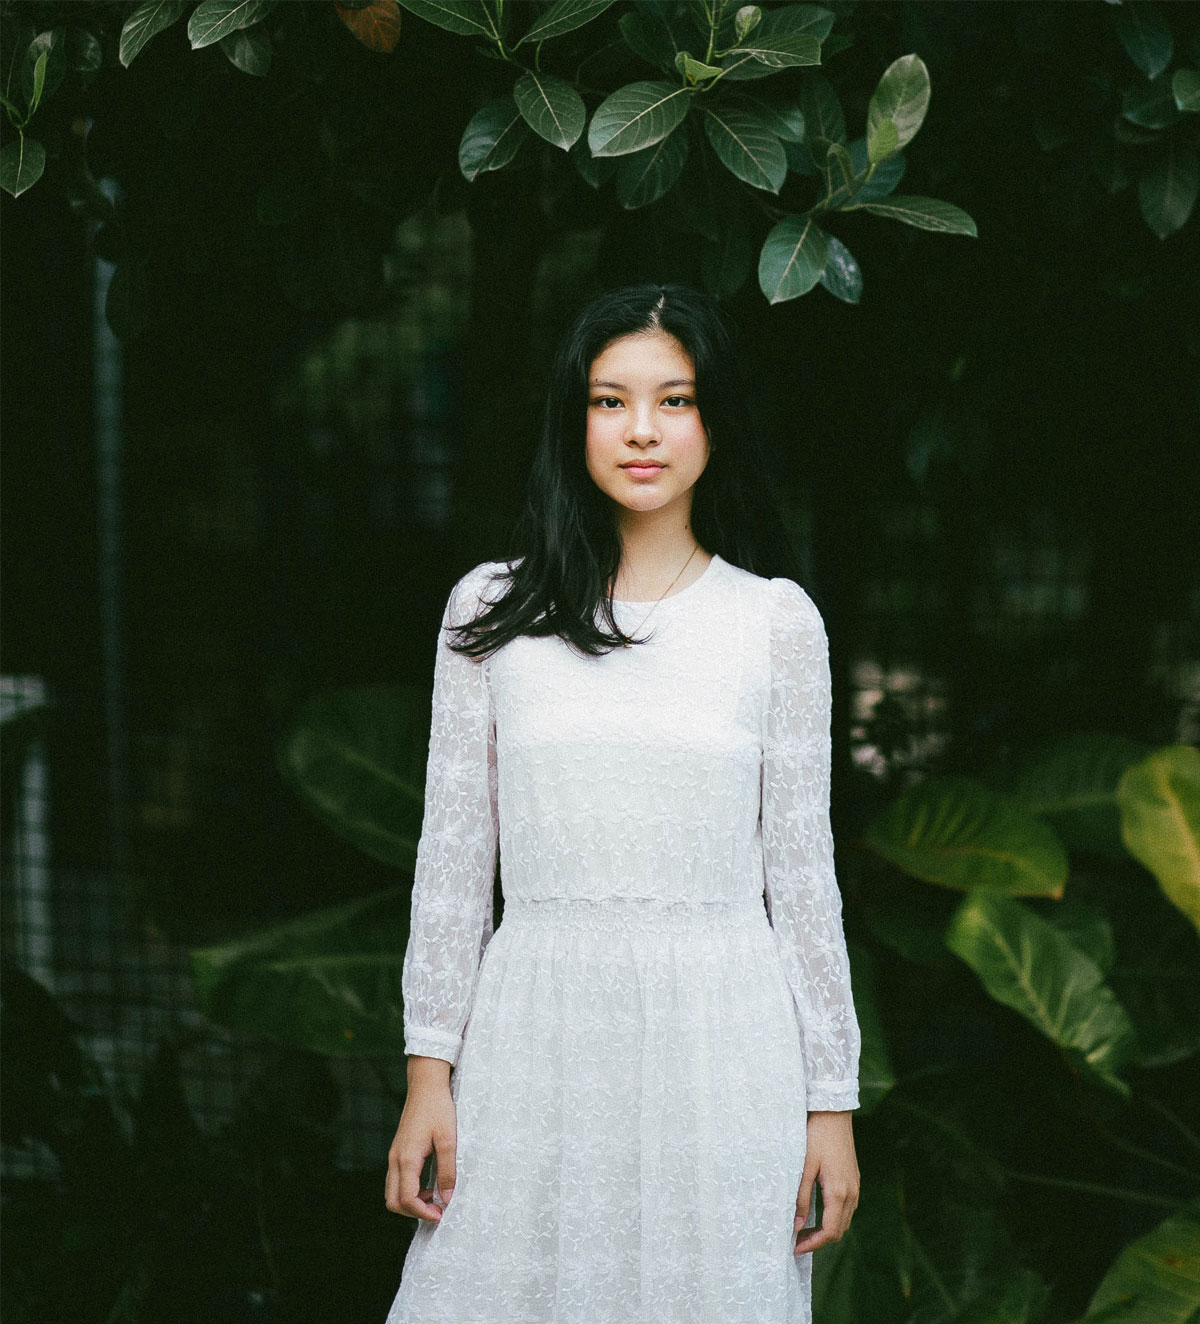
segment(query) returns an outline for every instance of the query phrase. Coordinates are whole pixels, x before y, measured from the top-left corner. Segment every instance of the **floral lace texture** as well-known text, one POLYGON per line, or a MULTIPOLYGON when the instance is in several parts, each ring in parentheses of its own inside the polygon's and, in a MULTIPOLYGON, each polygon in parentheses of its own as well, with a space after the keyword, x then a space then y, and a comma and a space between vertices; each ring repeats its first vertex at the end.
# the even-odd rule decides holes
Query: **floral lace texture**
MULTIPOLYGON (((481 663, 449 650, 447 629, 477 613, 504 564, 487 562, 463 576, 450 596, 439 637, 426 794, 403 979, 406 1052, 449 1060, 457 1117, 457 1184, 440 1223, 418 1223, 387 1324, 809 1324, 811 1255, 792 1255, 794 1207, 805 1155, 807 1111, 856 1108, 859 1047, 828 816, 830 685, 827 636, 815 604, 792 580, 759 578, 716 555, 698 580, 659 603, 643 630, 650 642, 587 659, 556 638, 518 638, 481 663), (492 885, 498 850, 505 903, 501 925, 491 932, 492 885)), ((614 604, 627 630, 646 617, 646 603, 614 604)))

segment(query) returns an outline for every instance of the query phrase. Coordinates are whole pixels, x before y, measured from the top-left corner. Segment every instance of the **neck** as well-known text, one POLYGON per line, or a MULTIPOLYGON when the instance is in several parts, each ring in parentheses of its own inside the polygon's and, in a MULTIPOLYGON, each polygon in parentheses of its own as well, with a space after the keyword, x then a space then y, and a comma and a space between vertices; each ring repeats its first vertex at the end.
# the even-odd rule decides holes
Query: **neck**
POLYGON ((629 595, 631 591, 649 592, 664 588, 695 551, 690 570, 699 564, 702 568, 706 560, 692 529, 689 508, 669 508, 641 513, 621 508, 617 513, 617 525, 622 547, 621 563, 617 579, 617 596, 629 595))

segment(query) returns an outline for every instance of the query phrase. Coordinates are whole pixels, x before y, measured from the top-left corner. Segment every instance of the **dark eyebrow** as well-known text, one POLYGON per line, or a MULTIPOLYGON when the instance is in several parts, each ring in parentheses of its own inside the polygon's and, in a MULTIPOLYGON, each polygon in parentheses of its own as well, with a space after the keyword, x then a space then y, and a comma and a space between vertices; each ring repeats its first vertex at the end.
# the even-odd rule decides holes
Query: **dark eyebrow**
MULTIPOLYGON (((693 379, 672 379, 659 384, 659 389, 676 386, 685 386, 694 387, 695 383, 693 379)), ((610 381, 593 380, 590 385, 597 387, 605 387, 620 390, 625 390, 629 388, 623 384, 610 381)))

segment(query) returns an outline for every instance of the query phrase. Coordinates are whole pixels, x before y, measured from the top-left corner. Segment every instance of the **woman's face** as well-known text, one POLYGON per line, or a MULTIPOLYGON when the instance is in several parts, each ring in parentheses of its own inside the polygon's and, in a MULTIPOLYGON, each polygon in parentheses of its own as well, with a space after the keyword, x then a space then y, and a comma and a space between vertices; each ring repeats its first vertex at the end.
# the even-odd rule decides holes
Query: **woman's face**
POLYGON ((696 403, 695 370, 691 357, 675 338, 659 330, 626 335, 609 343, 594 360, 590 369, 586 432, 586 462, 591 479, 615 504, 629 512, 654 512, 678 505, 686 515, 690 513, 693 487, 709 459, 709 440, 696 403))

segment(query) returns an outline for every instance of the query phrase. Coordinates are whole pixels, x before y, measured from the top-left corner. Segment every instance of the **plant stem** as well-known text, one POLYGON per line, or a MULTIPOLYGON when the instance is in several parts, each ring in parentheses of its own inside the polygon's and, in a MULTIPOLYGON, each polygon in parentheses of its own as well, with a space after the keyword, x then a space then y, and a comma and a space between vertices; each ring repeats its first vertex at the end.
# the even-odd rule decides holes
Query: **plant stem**
POLYGON ((1133 1201, 1167 1209, 1173 1212, 1183 1207, 1185 1201, 1155 1195, 1151 1193, 1112 1187, 1100 1184, 1020 1172, 1009 1169, 1003 1169, 1004 1176, 1015 1181, 1077 1191, 1125 1201, 1133 1201))

